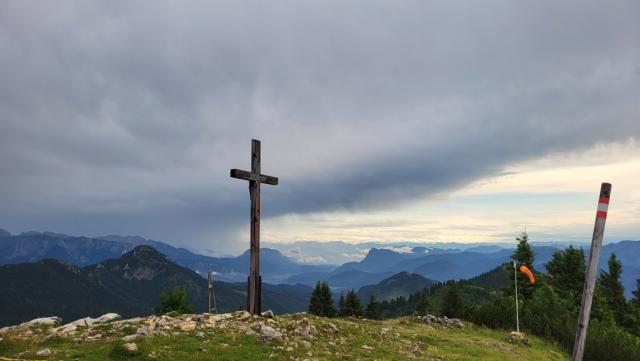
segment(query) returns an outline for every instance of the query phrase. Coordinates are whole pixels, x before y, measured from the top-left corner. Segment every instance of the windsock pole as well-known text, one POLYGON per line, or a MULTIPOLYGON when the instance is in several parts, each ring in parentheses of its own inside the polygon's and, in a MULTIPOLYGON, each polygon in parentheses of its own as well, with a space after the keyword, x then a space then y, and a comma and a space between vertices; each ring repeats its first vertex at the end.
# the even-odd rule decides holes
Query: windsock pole
POLYGON ((513 263, 514 269, 514 273, 515 293, 515 300, 516 314, 517 332, 519 333, 520 331, 519 324, 518 295, 517 275, 517 265, 515 260, 513 263))
POLYGON ((589 262, 586 274, 582 297, 577 329, 572 358, 573 361, 582 361, 587 337, 587 332, 589 321, 598 267, 598 263, 608 209, 611 189, 611 184, 602 182, 599 198, 598 206, 589 257, 589 262))

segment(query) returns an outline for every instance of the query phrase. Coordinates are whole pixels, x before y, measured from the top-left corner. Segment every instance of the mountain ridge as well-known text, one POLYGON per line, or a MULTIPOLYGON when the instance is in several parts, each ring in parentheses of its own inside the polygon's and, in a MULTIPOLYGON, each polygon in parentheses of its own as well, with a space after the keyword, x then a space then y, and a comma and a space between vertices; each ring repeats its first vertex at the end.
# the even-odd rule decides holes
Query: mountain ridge
MULTIPOLYGON (((0 266, 0 279, 4 280, 0 286, 0 309, 13 311, 0 313, 0 324, 14 324, 28 319, 55 314, 66 320, 115 312, 127 317, 151 314, 158 303, 160 293, 176 288, 184 288, 189 301, 198 313, 206 310, 208 297, 206 280, 192 270, 174 263, 169 257, 146 245, 141 245, 118 258, 105 260, 97 264, 81 267, 59 260, 47 259, 32 263, 21 263, 0 266)), ((263 307, 270 308, 277 313, 305 311, 312 288, 301 285, 274 285, 263 282, 263 307)), ((230 311, 243 307, 246 301, 246 284, 222 282, 214 282, 214 289, 219 310, 230 311)))
MULTIPOLYGON (((30 231, 15 235, 0 237, 0 265, 39 261, 46 258, 60 259, 79 266, 85 266, 98 263, 104 260, 117 258, 139 245, 148 245, 169 256, 175 262, 183 266, 194 270, 204 278, 209 271, 214 272, 216 279, 231 282, 243 282, 248 274, 249 255, 247 251, 236 257, 213 257, 196 254, 183 248, 177 248, 162 242, 150 240, 137 236, 118 236, 114 235, 95 237, 79 237, 50 232, 40 232, 30 231)), ((296 263, 276 250, 264 248, 261 251, 264 281, 272 283, 281 283, 289 276, 300 273, 318 271, 325 271, 333 268, 333 265, 309 265, 296 263)))

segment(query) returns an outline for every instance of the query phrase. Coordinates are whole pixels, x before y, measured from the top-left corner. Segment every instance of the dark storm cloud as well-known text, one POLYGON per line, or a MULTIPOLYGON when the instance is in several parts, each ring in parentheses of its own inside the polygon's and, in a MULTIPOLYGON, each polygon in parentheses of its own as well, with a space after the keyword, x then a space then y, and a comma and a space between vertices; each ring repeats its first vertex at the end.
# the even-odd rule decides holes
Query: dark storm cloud
POLYGON ((620 2, 606 6, 590 1, 518 3, 513 1, 461 2, 306 2, 63 2, 34 4, 9 0, 0 4, 0 226, 10 230, 43 229, 85 234, 128 233, 209 248, 230 249, 246 219, 248 194, 245 183, 228 178, 228 168, 248 168, 249 138, 263 139, 263 172, 281 177, 281 185, 264 189, 264 215, 391 206, 408 199, 444 192, 502 170, 505 165, 555 152, 578 151, 598 143, 621 142, 640 134, 640 51, 637 1, 620 2))

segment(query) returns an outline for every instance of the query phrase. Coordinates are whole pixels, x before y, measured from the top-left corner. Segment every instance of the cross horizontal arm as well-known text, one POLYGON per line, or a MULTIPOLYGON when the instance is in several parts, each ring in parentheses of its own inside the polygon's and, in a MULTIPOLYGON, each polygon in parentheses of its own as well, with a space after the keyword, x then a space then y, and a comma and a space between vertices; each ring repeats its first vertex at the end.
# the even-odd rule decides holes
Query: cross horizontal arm
POLYGON ((271 185, 278 185, 278 178, 276 177, 265 175, 260 174, 260 182, 263 183, 271 185))
POLYGON ((251 181, 261 181, 259 182, 271 185, 278 185, 278 178, 266 175, 257 175, 254 173, 238 169, 231 169, 230 174, 231 177, 251 181))

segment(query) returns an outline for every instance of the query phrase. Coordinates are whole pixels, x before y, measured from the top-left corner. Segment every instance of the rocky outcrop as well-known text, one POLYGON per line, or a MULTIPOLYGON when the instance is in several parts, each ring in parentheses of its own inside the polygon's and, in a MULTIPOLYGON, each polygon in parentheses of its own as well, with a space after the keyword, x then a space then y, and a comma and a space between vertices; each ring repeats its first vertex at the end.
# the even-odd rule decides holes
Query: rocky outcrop
POLYGON ((475 332, 477 328, 460 320, 434 316, 408 317, 382 321, 353 318, 332 319, 299 313, 273 317, 269 312, 259 315, 251 315, 243 310, 235 313, 168 315, 121 319, 117 314, 108 314, 95 318, 83 318, 61 325, 56 317, 33 320, 4 330, 0 338, 0 355, 12 359, 46 359, 53 360, 86 359, 81 350, 101 350, 104 360, 112 353, 124 359, 136 357, 147 359, 183 359, 184 353, 207 353, 207 359, 217 359, 221 355, 245 354, 240 347, 249 346, 254 352, 258 346, 261 359, 283 359, 297 361, 320 359, 373 359, 382 355, 389 359, 441 360, 447 350, 458 347, 460 343, 477 351, 490 350, 492 355, 513 356, 507 359, 515 359, 522 356, 523 341, 519 337, 507 343, 502 336, 475 332), (78 347, 72 345, 84 344, 78 347))
MULTIPOLYGON (((308 319, 303 317, 284 324, 278 324, 272 311, 264 311, 261 316, 252 315, 245 311, 240 311, 232 313, 222 314, 169 315, 142 317, 122 320, 119 314, 109 313, 96 318, 87 317, 59 326, 61 319, 56 317, 39 318, 16 326, 6 327, 0 330, 0 334, 9 334, 15 338, 40 342, 48 341, 53 338, 71 338, 77 342, 88 342, 112 338, 119 338, 128 343, 140 338, 155 336, 166 336, 183 333, 193 333, 202 338, 206 337, 206 331, 216 329, 229 329, 256 336, 265 342, 289 336, 300 336, 311 340, 318 332, 315 326, 311 325, 308 319)), ((330 333, 337 333, 337 327, 332 324, 325 329, 330 333)))
POLYGON ((62 320, 58 317, 54 316, 49 316, 51 317, 46 317, 34 319, 30 321, 28 321, 16 326, 9 326, 0 328, 0 335, 7 333, 11 331, 23 329, 27 330, 33 327, 48 327, 60 324, 62 320))
POLYGON ((521 343, 527 345, 528 345, 528 339, 525 335, 524 333, 520 332, 512 331, 507 337, 507 341, 511 342, 512 343, 521 343))
POLYGON ((425 316, 418 316, 417 318, 423 322, 429 324, 436 324, 441 325, 446 327, 450 327, 465 328, 464 324, 462 320, 455 318, 449 318, 446 316, 440 317, 429 314, 425 316))

